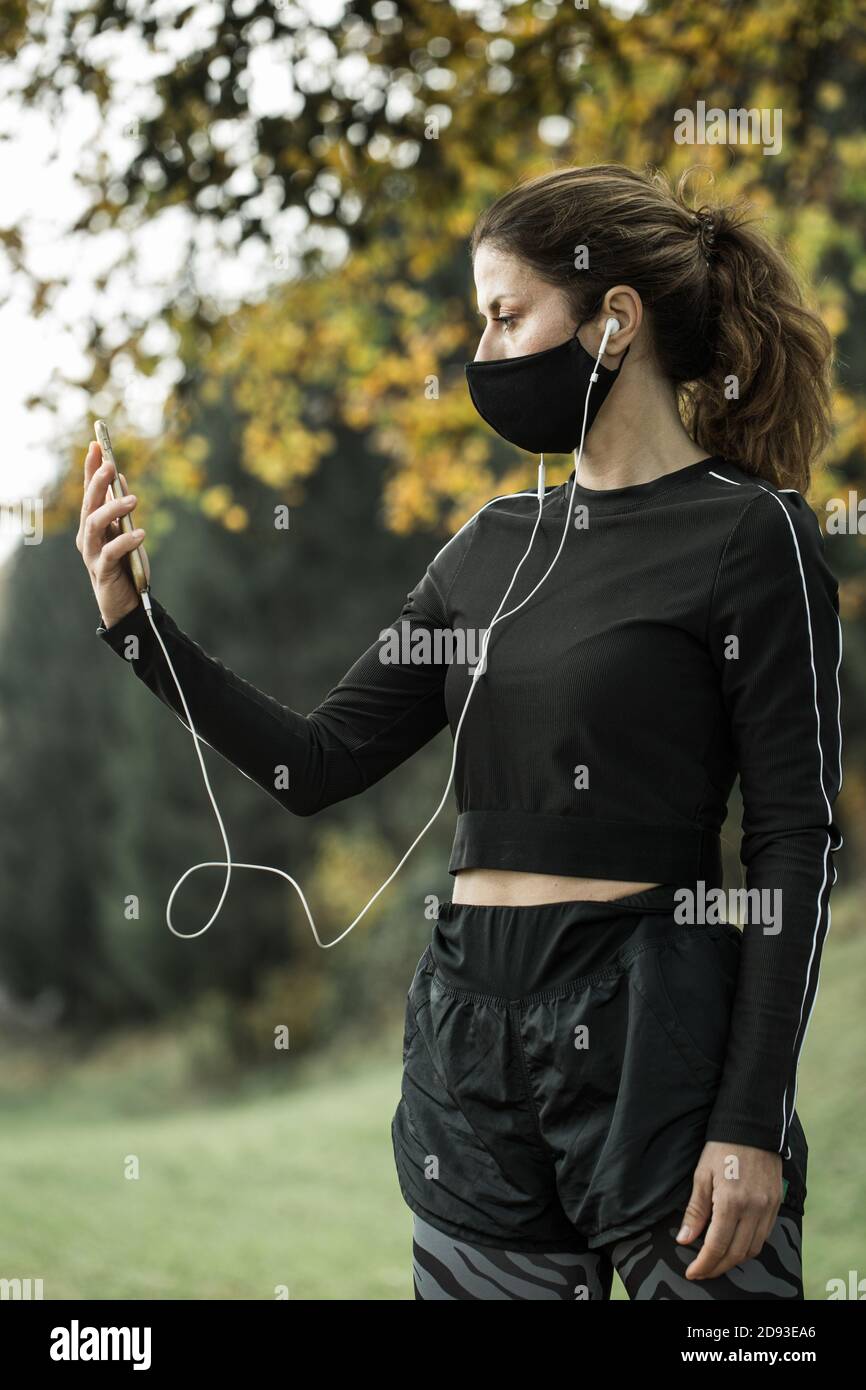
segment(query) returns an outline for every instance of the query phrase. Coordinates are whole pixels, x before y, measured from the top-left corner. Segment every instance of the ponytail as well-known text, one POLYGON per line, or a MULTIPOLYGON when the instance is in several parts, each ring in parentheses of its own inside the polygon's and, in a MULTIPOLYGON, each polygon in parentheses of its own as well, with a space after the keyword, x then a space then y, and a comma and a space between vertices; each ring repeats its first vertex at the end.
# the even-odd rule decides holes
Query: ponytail
POLYGON ((706 264, 710 292, 707 321, 710 352, 709 365, 699 379, 681 388, 684 422, 697 443, 709 453, 723 455, 753 475, 760 476, 779 487, 808 492, 812 464, 826 448, 832 433, 831 400, 832 339, 821 318, 804 305, 801 289, 787 262, 765 237, 745 223, 744 213, 731 207, 715 208, 698 209, 697 242, 706 264))

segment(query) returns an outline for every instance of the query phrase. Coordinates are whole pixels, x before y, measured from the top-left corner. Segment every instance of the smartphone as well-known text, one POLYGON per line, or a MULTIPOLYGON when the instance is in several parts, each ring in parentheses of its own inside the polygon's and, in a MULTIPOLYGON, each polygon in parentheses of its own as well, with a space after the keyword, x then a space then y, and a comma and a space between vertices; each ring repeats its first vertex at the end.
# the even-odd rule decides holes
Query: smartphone
MULTIPOLYGON (((106 423, 101 419, 95 421, 94 427, 96 439, 101 449, 102 461, 110 464, 114 471, 114 476, 109 483, 109 490, 116 501, 127 495, 118 471, 106 423)), ((136 590, 140 594, 148 590, 150 581, 150 571, 149 562, 142 543, 137 548, 129 552, 127 556, 136 590)), ((122 531, 131 532, 135 527, 131 514, 127 513, 118 518, 122 531)))

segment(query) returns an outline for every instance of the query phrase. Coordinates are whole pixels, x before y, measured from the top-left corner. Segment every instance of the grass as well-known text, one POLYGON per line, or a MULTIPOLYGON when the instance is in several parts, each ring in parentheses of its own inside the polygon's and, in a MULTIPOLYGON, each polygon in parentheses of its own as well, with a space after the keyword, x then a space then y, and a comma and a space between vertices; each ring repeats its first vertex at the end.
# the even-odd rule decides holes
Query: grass
MULTIPOLYGON (((290 1298, 314 1300, 411 1300, 411 1215, 401 1199, 393 1167, 389 1126, 400 1088, 400 1033, 395 1031, 373 1045, 343 1045, 303 1062, 286 1055, 287 1079, 255 1080, 233 1096, 190 1092, 182 1043, 174 1036, 124 1038, 80 1064, 47 1078, 24 1052, 6 1065, 0 1095, 0 1166, 3 1194, 1 1277, 43 1278, 45 1299, 274 1299, 277 1286, 287 1286, 290 1298)), ((798 1109, 809 1143, 809 1189, 804 1240, 807 1298, 825 1299, 827 1279, 866 1274, 862 1152, 866 1143, 865 1070, 860 1027, 866 971, 866 933, 837 914, 824 956, 819 997, 800 1066, 798 1109)), ((613 1297, 625 1297, 617 1279, 613 1297)))
POLYGON ((114 1115, 109 1094, 94 1095, 87 1079, 78 1076, 75 1101, 67 1094, 17 1107, 0 1140, 4 1196, 3 1275, 44 1279, 45 1298, 274 1299, 276 1286, 287 1286, 290 1299, 398 1299, 411 1297, 411 1218, 398 1191, 391 1154, 390 1119, 400 1093, 399 1039, 386 1055, 368 1057, 323 1080, 313 1065, 303 1085, 152 1113, 114 1115))

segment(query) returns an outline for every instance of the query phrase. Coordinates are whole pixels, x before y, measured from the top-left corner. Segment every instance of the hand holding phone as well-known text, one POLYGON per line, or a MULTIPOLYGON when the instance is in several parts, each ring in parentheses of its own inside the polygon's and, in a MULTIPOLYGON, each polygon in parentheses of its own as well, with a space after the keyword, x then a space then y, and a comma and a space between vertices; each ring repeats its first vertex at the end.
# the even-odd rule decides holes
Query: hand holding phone
MULTIPOLYGON (((107 426, 103 420, 95 420, 95 435, 100 448, 103 462, 110 465, 114 475, 109 476, 108 491, 117 502, 129 495, 117 468, 107 426)), ((133 580, 138 594, 148 589, 150 572, 146 554, 143 545, 128 551, 129 562, 133 580)), ((120 513, 116 519, 122 531, 130 536, 135 529, 131 513, 133 508, 120 513)))
POLYGON ((84 464, 84 495, 76 546, 84 560, 105 626, 111 627, 139 604, 139 595, 149 589, 150 579, 149 561, 142 545, 145 530, 134 527, 131 514, 137 499, 127 491, 124 477, 118 473, 105 421, 97 420, 95 424, 96 442, 91 443, 84 464))

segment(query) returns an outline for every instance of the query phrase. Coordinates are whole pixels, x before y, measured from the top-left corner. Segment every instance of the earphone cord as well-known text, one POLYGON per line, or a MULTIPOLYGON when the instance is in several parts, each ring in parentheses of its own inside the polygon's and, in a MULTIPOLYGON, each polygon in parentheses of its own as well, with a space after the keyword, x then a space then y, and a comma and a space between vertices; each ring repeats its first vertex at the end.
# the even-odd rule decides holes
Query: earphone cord
MULTIPOLYGON (((503 614, 502 609, 533 546, 543 511, 545 466, 543 453, 539 464, 537 492, 526 491, 491 499, 463 525, 468 525, 487 507, 513 496, 538 496, 538 511, 528 545, 484 635, 479 661, 473 671, 471 683, 454 735, 451 767, 447 783, 437 808, 390 874, 368 901, 350 925, 331 942, 323 942, 320 938, 303 890, 291 875, 272 866, 242 863, 232 864, 230 848, 224 826, 209 780, 187 701, 153 616, 151 601, 147 590, 141 594, 141 600, 177 688, 188 722, 185 726, 192 735, 207 792, 217 820, 227 856, 225 861, 207 861, 189 867, 172 889, 166 908, 166 921, 170 931, 182 939, 193 939, 207 931, 219 913, 228 891, 233 867, 272 873, 285 878, 297 892, 317 945, 323 949, 329 949, 339 943, 358 923, 394 878, 442 810, 454 778, 458 740, 469 705, 479 678, 486 672, 486 656, 492 630, 497 623, 517 613, 533 596, 545 581, 557 562, 564 546, 572 511, 572 502, 583 452, 591 388, 598 378, 597 370, 592 374, 586 396, 579 448, 575 454, 575 470, 562 536, 555 556, 546 572, 526 597, 514 608, 503 614), (190 874, 204 867, 225 867, 227 871, 220 899, 208 922, 196 932, 188 933, 177 932, 171 921, 171 905, 180 886, 190 874)), ((604 353, 609 333, 606 328, 596 361, 596 369, 604 353)))

